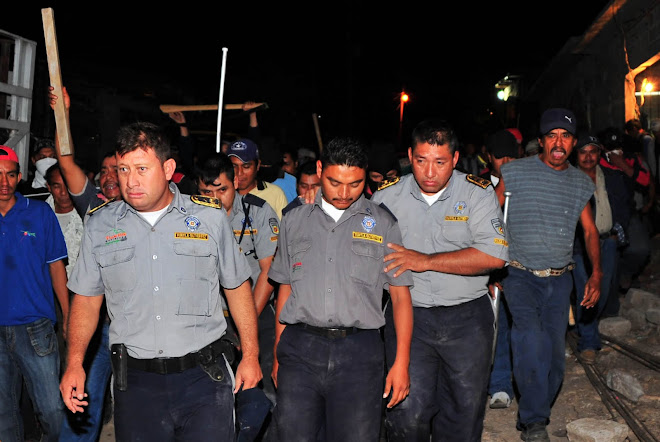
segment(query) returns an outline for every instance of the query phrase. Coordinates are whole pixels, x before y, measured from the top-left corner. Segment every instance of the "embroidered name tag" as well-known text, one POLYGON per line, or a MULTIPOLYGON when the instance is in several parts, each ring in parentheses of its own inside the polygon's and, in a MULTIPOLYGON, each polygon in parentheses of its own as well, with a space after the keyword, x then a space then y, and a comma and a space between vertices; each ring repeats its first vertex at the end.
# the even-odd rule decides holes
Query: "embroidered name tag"
POLYGON ((351 236, 355 239, 363 239, 376 242, 378 243, 382 243, 383 241, 383 237, 378 235, 368 233, 360 232, 356 232, 354 231, 351 236))
POLYGON ((208 239, 208 234, 203 233, 183 232, 175 232, 175 238, 180 239, 187 239, 202 240, 207 241, 208 239))
POLYGON ((505 246, 509 247, 508 246, 508 242, 506 240, 499 238, 494 238, 494 243, 497 244, 505 246))
MULTIPOLYGON (((242 230, 234 229, 233 231, 235 236, 240 237, 241 235, 242 230)), ((251 231, 255 236, 258 232, 258 229, 252 229, 251 231)), ((250 234, 250 230, 245 229, 244 235, 248 235, 250 234)))
POLYGON ((467 222, 469 218, 468 216, 445 216, 445 221, 454 221, 467 222))

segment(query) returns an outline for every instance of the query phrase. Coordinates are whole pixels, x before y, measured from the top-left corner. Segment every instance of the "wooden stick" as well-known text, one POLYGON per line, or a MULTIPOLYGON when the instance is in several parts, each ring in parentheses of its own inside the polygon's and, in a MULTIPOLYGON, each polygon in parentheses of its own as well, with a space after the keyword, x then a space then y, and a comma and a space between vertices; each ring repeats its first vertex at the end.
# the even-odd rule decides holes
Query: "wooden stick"
MULTIPOLYGON (((165 104, 160 106, 160 110, 164 113, 180 112, 193 111, 198 111, 217 110, 219 105, 181 105, 165 104)), ((243 104, 225 104, 222 109, 229 110, 240 110, 243 108, 243 104)), ((255 103, 254 107, 258 107, 267 104, 265 103, 255 103)))
MULTIPOLYGON (((53 8, 45 8, 40 11, 42 11, 42 17, 45 39, 49 73, 50 77, 50 84, 54 88, 53 93, 59 97, 63 97, 62 86, 62 81, 59 56, 55 28, 53 8)), ((63 98, 56 101, 54 111, 58 141, 61 155, 72 155, 73 151, 71 139, 70 125, 63 98)))

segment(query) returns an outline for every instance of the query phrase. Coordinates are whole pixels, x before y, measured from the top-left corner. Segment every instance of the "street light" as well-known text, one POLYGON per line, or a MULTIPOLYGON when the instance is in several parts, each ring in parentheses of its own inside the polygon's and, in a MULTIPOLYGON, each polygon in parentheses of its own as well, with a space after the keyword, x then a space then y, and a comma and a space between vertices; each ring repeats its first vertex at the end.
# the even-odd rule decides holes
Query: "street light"
POLYGON ((409 101, 409 95, 403 91, 402 91, 400 95, 400 117, 399 126, 398 137, 399 147, 401 143, 402 133, 402 127, 403 115, 404 107, 405 103, 409 101))

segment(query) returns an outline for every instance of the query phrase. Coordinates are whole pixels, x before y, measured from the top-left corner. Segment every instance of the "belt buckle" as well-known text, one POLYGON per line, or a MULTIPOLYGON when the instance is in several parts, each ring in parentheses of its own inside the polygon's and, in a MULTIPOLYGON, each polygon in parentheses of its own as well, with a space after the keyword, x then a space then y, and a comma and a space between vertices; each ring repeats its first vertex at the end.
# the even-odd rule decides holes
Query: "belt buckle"
POLYGON ((549 277, 551 274, 551 269, 545 269, 541 270, 534 270, 533 273, 535 276, 540 277, 549 277))

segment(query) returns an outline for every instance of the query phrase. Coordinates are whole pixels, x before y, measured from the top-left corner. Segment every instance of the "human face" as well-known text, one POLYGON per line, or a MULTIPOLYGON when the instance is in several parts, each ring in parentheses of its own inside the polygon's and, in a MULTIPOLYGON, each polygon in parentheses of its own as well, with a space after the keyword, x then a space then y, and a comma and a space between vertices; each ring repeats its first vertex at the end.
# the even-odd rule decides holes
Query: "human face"
POLYGON ((284 153, 283 156, 283 164, 281 168, 286 172, 292 175, 296 175, 297 162, 295 162, 292 158, 290 153, 284 153))
POLYGON ((33 155, 33 162, 35 163, 39 160, 45 158, 56 158, 56 153, 53 147, 43 147, 33 155))
POLYGON ((297 184, 297 192, 299 196, 303 196, 307 192, 311 190, 315 190, 319 187, 320 183, 320 177, 316 174, 301 174, 300 178, 297 184))
POLYGON ((594 171, 599 162, 600 156, 600 147, 593 145, 587 145, 577 151, 577 159, 578 167, 585 172, 589 173, 594 171))
POLYGON ((66 186, 60 173, 57 169, 51 176, 51 182, 47 184, 48 191, 53 195, 55 210, 58 213, 69 213, 73 208, 73 204, 66 186))
POLYGON ((415 145, 414 149, 409 147, 408 153, 414 177, 422 192, 428 195, 434 195, 446 187, 459 158, 459 152, 456 151, 452 154, 448 144, 438 145, 433 145, 426 142, 415 145))
POLYGON ((541 153, 541 160, 550 167, 556 170, 563 170, 569 167, 568 159, 577 141, 574 135, 564 129, 557 128, 552 130, 539 138, 540 149, 541 153))
POLYGON ((241 195, 247 194, 252 189, 257 186, 257 174, 259 167, 258 161, 255 160, 245 163, 237 157, 233 155, 229 157, 234 167, 234 171, 237 182, 236 188, 241 195))
POLYGON ((323 198, 337 209, 344 210, 351 206, 361 195, 364 189, 366 174, 366 170, 355 166, 337 165, 328 165, 323 168, 320 161, 317 161, 317 174, 320 180, 323 198))
POLYGON ((120 189, 124 200, 139 212, 151 212, 160 210, 168 206, 174 196, 169 189, 169 182, 177 165, 173 159, 169 159, 162 164, 152 148, 145 150, 139 148, 134 151, 127 153, 123 156, 118 156, 117 160, 118 173, 120 189))
POLYGON ((0 207, 2 208, 4 216, 4 209, 8 210, 16 201, 15 192, 22 175, 19 170, 19 165, 15 162, 7 160, 0 160, 0 207))
POLYGON ((117 159, 114 155, 110 157, 107 157, 103 160, 99 176, 99 182, 101 189, 101 191, 105 197, 109 199, 116 198, 121 198, 117 170, 117 159))
POLYGON ((226 173, 222 173, 210 184, 206 184, 202 181, 198 179, 198 186, 199 194, 205 196, 216 198, 220 200, 227 213, 230 213, 232 208, 236 193, 235 184, 230 180, 228 178, 226 173))

